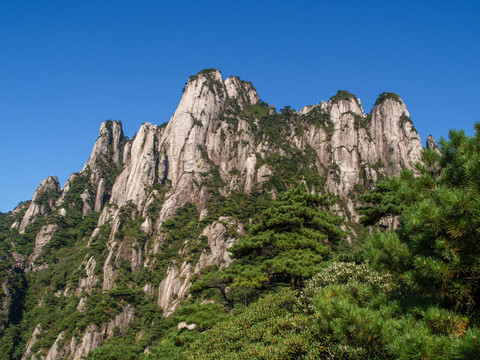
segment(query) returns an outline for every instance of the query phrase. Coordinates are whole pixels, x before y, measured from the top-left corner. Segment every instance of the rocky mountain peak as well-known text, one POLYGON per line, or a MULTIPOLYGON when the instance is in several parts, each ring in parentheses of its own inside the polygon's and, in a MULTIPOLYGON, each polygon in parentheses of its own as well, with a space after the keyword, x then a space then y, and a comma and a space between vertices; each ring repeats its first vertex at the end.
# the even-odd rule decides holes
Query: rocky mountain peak
POLYGON ((53 209, 55 203, 61 192, 61 188, 58 180, 56 176, 50 176, 41 182, 41 183, 34 193, 31 203, 19 225, 19 232, 23 233, 26 226, 39 217, 45 215, 53 209))
MULTIPOLYGON (((133 201, 141 210, 146 205, 149 191, 155 184, 163 184, 168 180, 177 194, 176 188, 181 192, 191 192, 193 174, 210 170, 203 157, 201 148, 207 142, 207 134, 211 132, 223 111, 228 96, 225 83, 219 71, 214 69, 206 69, 189 78, 178 106, 174 114, 166 126, 159 127, 149 123, 143 124, 132 143, 129 158, 125 165, 112 190, 111 202, 119 206, 125 205, 127 201, 133 201)), ((251 96, 251 89, 242 83, 231 80, 228 85, 231 93, 243 98, 251 96)), ((181 204, 188 200, 193 201, 190 195, 186 195, 178 202, 181 204)))
POLYGON ((90 157, 83 167, 82 171, 88 168, 94 169, 100 159, 111 161, 118 166, 122 160, 120 157, 120 144, 125 138, 123 131, 121 122, 108 120, 101 124, 99 135, 94 145, 94 147, 90 157))
POLYGON ((338 90, 336 94, 331 97, 330 98, 328 102, 333 103, 337 103, 342 100, 348 101, 352 100, 356 101, 356 99, 357 99, 355 95, 346 90, 338 90))
POLYGON ((57 206, 62 206, 66 198, 74 188, 77 192, 80 187, 84 190, 77 201, 82 202, 82 214, 85 215, 94 211, 101 211, 104 205, 110 197, 112 187, 120 170, 130 153, 130 144, 124 135, 121 122, 117 121, 107 120, 101 124, 99 135, 94 145, 91 155, 80 172, 72 174, 65 184, 62 194, 57 202, 57 206))
POLYGON ((432 135, 430 135, 427 137, 426 144, 426 148, 431 149, 440 154, 442 154, 442 152, 438 146, 437 146, 435 141, 432 135))
POLYGON ((231 76, 226 79, 225 84, 226 89, 228 97, 237 101, 242 109, 245 105, 253 105, 259 102, 259 97, 257 92, 253 85, 249 82, 240 80, 240 78, 235 76, 231 76))
MULTIPOLYGON (((32 202, 39 202, 41 197, 46 194, 58 194, 61 190, 61 188, 57 177, 53 175, 43 180, 39 186, 34 193, 32 200, 32 202)), ((52 203, 48 205, 52 206, 52 203)))
POLYGON ((414 126, 409 113, 404 103, 400 97, 393 93, 382 93, 378 98, 370 114, 371 121, 370 126, 370 131, 373 141, 378 147, 380 158, 385 166, 385 171, 386 175, 392 175, 396 174, 406 167, 412 169, 415 162, 420 161, 422 148, 420 138, 414 126))
POLYGON ((116 179, 112 189, 112 194, 110 202, 122 207, 129 201, 133 201, 138 207, 142 207, 146 198, 148 189, 152 187, 158 181, 159 175, 159 139, 162 132, 166 129, 161 129, 156 125, 149 123, 143 123, 132 142, 127 144, 129 151, 128 161, 126 162, 122 171, 116 179))

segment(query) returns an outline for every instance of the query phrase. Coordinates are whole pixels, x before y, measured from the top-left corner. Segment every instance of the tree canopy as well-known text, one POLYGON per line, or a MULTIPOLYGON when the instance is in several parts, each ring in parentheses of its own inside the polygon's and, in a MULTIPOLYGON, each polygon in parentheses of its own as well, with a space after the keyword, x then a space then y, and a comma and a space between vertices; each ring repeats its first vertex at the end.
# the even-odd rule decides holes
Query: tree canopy
POLYGON ((398 177, 393 178, 382 184, 364 199, 371 203, 362 210, 364 223, 372 223, 386 215, 400 215, 400 226, 396 232, 379 234, 373 237, 369 247, 371 259, 386 269, 399 273, 404 281, 416 290, 431 296, 438 296, 447 303, 457 308, 472 311, 480 305, 480 134, 480 124, 475 124, 476 135, 469 137, 462 131, 450 131, 448 140, 442 140, 440 146, 443 156, 427 148, 423 154, 423 162, 417 166, 417 177, 413 171, 406 170, 398 177))
MULTIPOLYGON (((263 279, 271 281, 274 277, 278 280, 288 280, 294 288, 300 284, 303 279, 311 277, 318 272, 320 263, 327 259, 331 250, 330 245, 338 242, 346 234, 339 228, 343 220, 329 211, 328 207, 332 204, 327 195, 318 195, 310 194, 305 185, 301 184, 281 194, 271 207, 263 212, 260 221, 252 227, 250 236, 246 236, 231 248, 232 255, 240 263, 245 266, 245 273, 252 267, 257 268, 263 279)), ((238 284, 241 280, 237 280, 234 285, 238 284)))

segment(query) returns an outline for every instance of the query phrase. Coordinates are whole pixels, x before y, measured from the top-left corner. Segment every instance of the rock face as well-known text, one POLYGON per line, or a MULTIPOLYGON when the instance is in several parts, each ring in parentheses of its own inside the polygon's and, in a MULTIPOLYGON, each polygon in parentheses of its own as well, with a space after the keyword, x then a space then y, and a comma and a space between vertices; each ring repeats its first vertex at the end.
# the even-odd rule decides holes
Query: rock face
POLYGON ((124 136, 120 121, 108 121, 102 123, 98 137, 94 145, 93 150, 88 160, 80 172, 71 175, 64 187, 61 195, 57 201, 57 207, 61 207, 66 201, 72 202, 73 192, 77 192, 81 187, 83 191, 79 195, 80 199, 77 199, 77 206, 81 208, 82 215, 87 215, 93 211, 97 212, 102 210, 104 205, 110 199, 112 187, 120 170, 124 163, 124 158, 129 154, 125 154, 126 147, 125 144, 127 140, 124 136))
POLYGON ((54 208, 55 201, 60 194, 61 190, 59 182, 56 176, 51 176, 44 180, 43 180, 37 189, 34 193, 31 203, 24 216, 18 228, 19 232, 22 233, 24 232, 26 226, 28 225, 37 218, 45 215, 54 208))
POLYGON ((121 165, 123 159, 122 155, 123 151, 121 144, 125 137, 120 123, 116 121, 106 121, 101 126, 99 136, 95 144, 91 155, 81 171, 84 171, 89 168, 92 169, 98 167, 100 161, 111 161, 117 166, 121 165))
POLYGON ((156 126, 154 126, 149 123, 144 123, 140 128, 136 136, 131 145, 130 151, 129 161, 122 172, 116 180, 112 190, 112 195, 111 202, 119 206, 123 206, 130 200, 138 207, 144 206, 147 195, 146 187, 153 186, 159 176, 159 153, 160 149, 158 148, 159 138, 162 131, 156 126))
POLYGON ((377 148, 380 159, 385 165, 384 169, 386 175, 393 175, 399 173, 402 168, 412 168, 412 164, 420 160, 421 152, 423 148, 418 134, 414 127, 409 114, 403 101, 390 98, 376 106, 372 111, 372 124, 370 129, 373 141, 377 148))
MULTIPOLYGON (((163 311, 166 316, 173 313, 188 296, 192 281, 210 266, 227 267, 232 261, 228 250, 244 232, 246 222, 225 214, 215 215, 215 205, 235 194, 263 193, 275 197, 289 173, 292 180, 310 182, 313 190, 335 194, 343 201, 337 205, 338 212, 355 221, 356 190, 360 187, 370 189, 381 177, 397 174, 403 168, 412 168, 419 159, 423 148, 405 105, 398 96, 382 94, 370 114, 366 115, 358 98, 342 90, 328 101, 304 107, 299 113, 287 107, 278 113, 273 106, 261 102, 253 85, 236 77, 223 78, 218 70, 209 69, 191 77, 186 85, 179 105, 168 124, 159 126, 144 122, 133 139, 126 139, 119 122, 109 121, 103 123, 89 159, 79 173, 72 174, 62 190, 55 177, 50 177, 42 182, 21 220, 15 225, 21 233, 38 217, 48 217, 49 222, 37 232, 32 257, 38 263, 43 262, 45 245, 71 221, 82 222, 82 229, 88 228, 90 233, 79 235, 75 246, 82 248, 84 258, 76 265, 74 281, 57 292, 56 296, 81 299, 76 306, 77 311, 84 312, 91 294, 107 294, 118 288, 144 291, 163 311), (180 214, 189 218, 179 229, 171 219, 180 214)), ((114 331, 122 334, 136 315, 133 307, 125 305, 109 322, 86 327, 81 336, 66 338, 66 332, 59 332, 56 341, 44 352, 48 359, 68 358, 79 359, 111 337, 114 331)), ((27 353, 41 334, 40 327, 32 336, 27 353)))
POLYGON ((40 324, 37 324, 32 334, 32 336, 26 346, 25 352, 23 356, 22 355, 22 360, 26 360, 27 359, 32 355, 31 350, 33 346, 38 340, 39 337, 41 333, 41 328, 40 324))
POLYGON ((244 234, 243 226, 234 219, 226 217, 220 217, 217 221, 206 227, 202 233, 202 236, 206 236, 208 240, 208 250, 204 250, 201 255, 195 268, 195 273, 200 273, 202 269, 206 268, 213 265, 219 265, 220 268, 228 266, 232 262, 228 249, 236 243, 236 238, 226 236, 225 234, 229 229, 233 229, 238 234, 244 234))
MULTIPOLYGON (((199 189, 194 184, 201 181, 200 174, 211 170, 210 162, 221 167, 224 172, 243 167, 253 148, 244 150, 236 160, 229 152, 233 143, 241 141, 248 142, 252 141, 252 136, 245 131, 245 136, 229 139, 221 136, 223 128, 227 126, 221 120, 228 99, 235 100, 240 108, 258 103, 258 94, 251 84, 232 76, 224 82, 219 71, 214 70, 201 73, 191 78, 186 86, 179 106, 165 128, 160 128, 147 123, 142 125, 131 145, 130 156, 125 168, 116 181, 112 191, 111 203, 121 207, 131 200, 139 209, 143 209, 148 201, 148 188, 168 181, 172 185, 171 195, 161 212, 161 219, 168 219, 176 209, 188 201, 199 203, 199 189)), ((246 127, 244 123, 241 129, 246 127)))
POLYGON ((58 225, 54 224, 49 224, 44 226, 43 226, 38 233, 36 237, 33 258, 36 258, 42 251, 45 245, 50 241, 53 236, 58 230, 58 225))
POLYGON ((102 344, 105 330, 105 326, 98 327, 94 325, 90 325, 86 330, 80 342, 78 344, 74 336, 71 341, 70 346, 71 351, 70 356, 73 360, 80 360, 86 356, 88 352, 96 348, 102 344))
MULTIPOLYGON (((127 326, 134 318, 134 309, 129 306, 125 306, 122 310, 114 319, 107 324, 99 326, 91 325, 86 328, 80 340, 73 336, 68 344, 64 344, 65 332, 60 332, 54 343, 48 351, 46 357, 42 356, 39 358, 47 360, 53 360, 61 358, 65 358, 79 360, 84 359, 88 352, 100 346, 106 340, 113 336, 115 332, 119 332, 115 335, 123 335, 127 326)), ((38 325, 27 347, 24 358, 26 359, 32 354, 29 350, 33 346, 41 332, 38 325)))
POLYGON ((432 135, 427 136, 426 147, 427 148, 431 149, 440 154, 442 154, 442 152, 438 146, 436 144, 434 139, 432 135))
POLYGON ((96 262, 94 257, 90 257, 85 266, 86 277, 80 279, 78 285, 76 292, 77 296, 81 296, 83 292, 90 294, 93 288, 97 282, 98 278, 95 274, 96 262))
POLYGON ((218 265, 221 269, 227 266, 232 262, 228 249, 237 242, 235 237, 229 237, 224 234, 229 230, 233 230, 238 234, 243 234, 243 226, 233 219, 226 217, 220 217, 218 220, 205 228, 201 235, 207 238, 208 247, 203 250, 195 267, 184 261, 180 268, 173 265, 168 268, 166 276, 159 286, 158 303, 166 316, 171 315, 188 296, 188 291, 191 285, 191 279, 194 274, 200 274, 203 269, 213 265, 218 265))

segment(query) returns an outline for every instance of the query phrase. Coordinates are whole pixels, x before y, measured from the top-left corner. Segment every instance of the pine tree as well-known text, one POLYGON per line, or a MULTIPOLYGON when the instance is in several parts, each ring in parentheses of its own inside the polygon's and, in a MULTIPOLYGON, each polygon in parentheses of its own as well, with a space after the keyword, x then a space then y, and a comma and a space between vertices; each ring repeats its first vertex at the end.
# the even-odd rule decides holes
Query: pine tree
POLYGON ((327 210, 331 203, 326 194, 322 196, 310 194, 304 184, 300 185, 281 194, 271 207, 263 212, 259 223, 255 224, 252 228, 250 236, 245 237, 230 249, 237 263, 237 268, 241 269, 232 286, 241 287, 264 284, 268 282, 289 282, 293 288, 298 287, 304 279, 312 276, 318 272, 319 266, 328 256, 330 252, 330 245, 338 242, 346 234, 339 228, 343 220, 327 210))
POLYGON ((407 177, 407 172, 380 185, 366 200, 376 201, 363 209, 365 223, 373 222, 390 211, 401 216, 400 228, 393 234, 386 233, 375 236, 370 245, 370 255, 383 267, 401 274, 402 278, 416 291, 443 299, 445 303, 462 310, 473 310, 480 306, 480 140, 480 124, 475 124, 476 134, 470 138, 462 131, 450 131, 448 140, 442 140, 440 144, 443 155, 433 155, 431 151, 424 151, 424 163, 417 166, 420 175, 415 177, 411 171, 407 177))

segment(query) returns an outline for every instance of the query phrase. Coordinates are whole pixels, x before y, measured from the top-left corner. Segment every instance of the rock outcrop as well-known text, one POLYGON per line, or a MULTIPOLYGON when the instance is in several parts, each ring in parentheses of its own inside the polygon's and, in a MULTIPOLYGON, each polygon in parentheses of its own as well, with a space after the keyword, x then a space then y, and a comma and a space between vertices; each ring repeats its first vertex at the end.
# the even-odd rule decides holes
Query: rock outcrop
POLYGON ((81 203, 81 211, 84 216, 94 211, 96 212, 101 211, 110 198, 113 184, 124 163, 124 159, 129 155, 125 153, 127 140, 123 133, 121 122, 108 120, 101 125, 98 137, 94 145, 93 150, 89 158, 80 172, 70 176, 64 187, 61 195, 57 201, 57 207, 63 206, 66 200, 71 201, 75 195, 79 195, 81 203), (80 190, 81 194, 77 194, 80 190))
POLYGON ((383 102, 375 106, 371 114, 372 120, 372 124, 370 129, 373 142, 378 150, 377 151, 380 159, 384 165, 384 171, 387 176, 398 174, 404 168, 408 168, 412 169, 414 163, 420 160, 422 147, 419 135, 414 127, 409 114, 405 105, 401 99, 388 98, 383 102))
POLYGON ((442 152, 438 146, 437 146, 435 141, 432 135, 430 135, 427 137, 426 144, 426 148, 431 149, 440 154, 442 154, 442 152))
POLYGON ((52 210, 58 197, 61 192, 60 184, 56 176, 51 176, 41 182, 41 183, 34 193, 31 203, 18 227, 19 232, 22 234, 27 226, 36 219, 45 215, 52 210))

